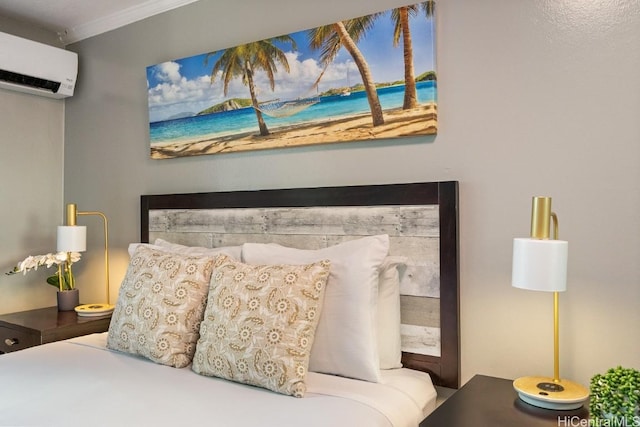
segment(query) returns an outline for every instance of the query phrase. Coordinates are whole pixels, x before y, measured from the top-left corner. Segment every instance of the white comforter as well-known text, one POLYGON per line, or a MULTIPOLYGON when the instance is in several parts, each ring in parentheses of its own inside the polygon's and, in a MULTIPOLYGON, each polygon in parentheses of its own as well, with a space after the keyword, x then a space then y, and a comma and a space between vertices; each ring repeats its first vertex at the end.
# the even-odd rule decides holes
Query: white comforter
POLYGON ((105 347, 106 333, 54 343, 0 356, 0 426, 205 426, 234 427, 277 426, 334 427, 415 427, 435 406, 435 390, 427 374, 406 369, 384 371, 382 383, 376 384, 316 373, 308 373, 306 397, 299 399, 257 388, 195 374, 188 368, 178 369, 155 364, 147 360, 110 351, 105 347))

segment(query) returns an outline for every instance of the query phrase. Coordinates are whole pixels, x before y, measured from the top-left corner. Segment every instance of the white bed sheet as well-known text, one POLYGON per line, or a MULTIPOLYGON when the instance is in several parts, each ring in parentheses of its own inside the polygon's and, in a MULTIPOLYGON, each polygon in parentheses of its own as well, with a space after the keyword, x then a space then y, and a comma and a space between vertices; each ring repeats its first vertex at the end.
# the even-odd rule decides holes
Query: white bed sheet
POLYGON ((436 392, 427 373, 406 369, 385 370, 380 384, 315 373, 308 373, 306 396, 300 399, 220 379, 201 376, 192 372, 190 368, 176 369, 106 349, 106 332, 49 344, 0 356, 0 426, 7 426, 181 426, 196 425, 240 427, 270 426, 349 427, 415 427, 435 406, 436 392))

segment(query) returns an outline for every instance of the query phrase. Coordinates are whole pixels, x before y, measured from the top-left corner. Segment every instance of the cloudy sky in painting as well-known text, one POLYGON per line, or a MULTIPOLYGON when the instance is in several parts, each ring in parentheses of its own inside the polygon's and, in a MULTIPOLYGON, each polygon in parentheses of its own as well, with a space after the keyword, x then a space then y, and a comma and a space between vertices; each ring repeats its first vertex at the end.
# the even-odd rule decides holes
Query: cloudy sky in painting
MULTIPOLYGON (((219 75, 211 83, 211 72, 220 52, 205 60, 207 55, 203 54, 151 66, 147 68, 149 115, 150 122, 167 120, 188 113, 193 114, 231 98, 250 98, 249 91, 239 78, 232 80, 225 96, 219 75)), ((289 44, 277 45, 286 55, 290 69, 288 73, 279 66, 275 78, 275 91, 271 90, 267 76, 261 72, 256 74, 255 81, 260 102, 272 99, 293 99, 317 94, 313 84, 322 72, 322 66, 318 60, 319 52, 309 49, 305 31, 289 34, 296 41, 297 49, 293 50, 289 44)), ((403 80, 402 44, 394 47, 392 42, 393 26, 389 11, 376 20, 374 26, 358 44, 370 67, 375 82, 389 82, 403 80)), ((410 20, 414 52, 414 65, 416 75, 435 69, 433 45, 434 47, 432 20, 426 20, 422 13, 410 20)), ((319 92, 361 83, 360 75, 350 55, 343 48, 323 75, 318 88, 319 92)))

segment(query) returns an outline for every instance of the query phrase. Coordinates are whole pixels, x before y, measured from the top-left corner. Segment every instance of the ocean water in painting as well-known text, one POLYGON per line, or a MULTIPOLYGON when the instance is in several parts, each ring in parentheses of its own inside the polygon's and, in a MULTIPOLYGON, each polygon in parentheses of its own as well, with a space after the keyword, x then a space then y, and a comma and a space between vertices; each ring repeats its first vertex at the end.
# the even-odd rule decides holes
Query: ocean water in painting
MULTIPOLYGON (((150 123, 150 138, 151 144, 158 143, 177 142, 185 140, 196 140, 213 139, 246 132, 257 132, 258 128, 255 113, 252 107, 211 114, 150 123)), ((348 97, 339 95, 321 97, 319 102, 292 116, 280 118, 275 118, 264 115, 265 122, 270 130, 275 133, 278 128, 299 125, 304 123, 328 121, 356 115, 369 113, 370 110, 365 91, 351 93, 348 97)), ((377 91, 383 111, 402 107, 404 92, 404 85, 381 87, 377 91)), ((436 81, 424 81, 417 83, 418 100, 420 104, 430 103, 436 101, 436 81)))

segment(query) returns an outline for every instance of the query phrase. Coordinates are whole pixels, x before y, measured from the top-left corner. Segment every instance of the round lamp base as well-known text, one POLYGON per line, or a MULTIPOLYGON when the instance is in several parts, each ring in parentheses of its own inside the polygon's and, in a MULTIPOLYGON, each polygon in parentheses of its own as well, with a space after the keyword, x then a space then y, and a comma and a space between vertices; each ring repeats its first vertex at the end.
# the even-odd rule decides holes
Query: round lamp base
POLYGON ((87 317, 93 317, 106 316, 111 314, 114 310, 114 305, 108 304, 86 304, 75 307, 75 310, 78 316, 87 317))
POLYGON ((519 398, 525 402, 531 405, 542 408, 556 410, 571 410, 580 408, 589 396, 589 390, 581 385, 571 381, 563 379, 555 382, 553 378, 543 377, 522 377, 517 379, 513 383, 514 389, 518 392, 519 398))

